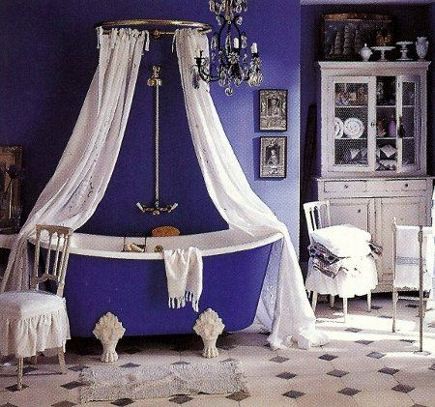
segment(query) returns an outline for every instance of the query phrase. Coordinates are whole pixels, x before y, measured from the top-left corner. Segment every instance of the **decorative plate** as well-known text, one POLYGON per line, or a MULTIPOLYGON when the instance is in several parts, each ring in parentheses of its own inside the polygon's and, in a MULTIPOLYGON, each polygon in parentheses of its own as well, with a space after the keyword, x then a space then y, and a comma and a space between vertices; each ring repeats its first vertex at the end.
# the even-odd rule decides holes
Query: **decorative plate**
POLYGON ((334 125, 334 130, 335 138, 342 138, 343 136, 343 132, 344 126, 343 122, 340 118, 336 117, 335 116, 334 125))
POLYGON ((380 148, 380 151, 388 158, 392 157, 396 152, 397 150, 396 148, 389 144, 386 145, 380 148))
POLYGON ((356 139, 354 138, 359 138, 363 135, 365 128, 364 124, 363 123, 360 119, 356 118, 350 118, 344 121, 344 134, 345 134, 351 138, 356 139))

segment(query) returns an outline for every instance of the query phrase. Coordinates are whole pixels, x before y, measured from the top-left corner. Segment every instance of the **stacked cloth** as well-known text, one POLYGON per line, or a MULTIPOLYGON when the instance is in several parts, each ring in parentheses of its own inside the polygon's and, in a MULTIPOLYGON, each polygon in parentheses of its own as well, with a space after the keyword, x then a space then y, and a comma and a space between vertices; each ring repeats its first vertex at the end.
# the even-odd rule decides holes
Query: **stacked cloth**
POLYGON ((312 234, 313 243, 309 246, 309 251, 313 268, 332 278, 336 278, 339 272, 355 275, 360 273, 360 266, 364 261, 367 256, 375 257, 381 253, 381 248, 371 242, 371 234, 352 225, 345 224, 322 228, 315 231, 312 234))
POLYGON ((312 233, 312 243, 309 247, 310 255, 308 273, 305 285, 307 290, 316 292, 320 294, 338 295, 343 298, 350 298, 361 295, 365 295, 376 287, 378 282, 376 266, 374 257, 381 252, 381 248, 372 243, 370 233, 351 225, 346 224, 321 228, 312 233))
POLYGON ((197 248, 189 247, 188 249, 166 250, 163 253, 167 280, 168 294, 169 299, 168 304, 170 308, 180 308, 185 306, 186 302, 191 302, 193 310, 198 312, 199 300, 202 292, 203 284, 203 265, 201 252, 197 248))
MULTIPOLYGON (((396 225, 396 247, 395 266, 394 287, 419 290, 420 245, 418 237, 419 231, 419 226, 408 226, 396 225)), ((434 264, 434 235, 431 227, 423 227, 423 234, 422 250, 423 254, 423 290, 427 292, 432 289, 432 283, 434 264)))

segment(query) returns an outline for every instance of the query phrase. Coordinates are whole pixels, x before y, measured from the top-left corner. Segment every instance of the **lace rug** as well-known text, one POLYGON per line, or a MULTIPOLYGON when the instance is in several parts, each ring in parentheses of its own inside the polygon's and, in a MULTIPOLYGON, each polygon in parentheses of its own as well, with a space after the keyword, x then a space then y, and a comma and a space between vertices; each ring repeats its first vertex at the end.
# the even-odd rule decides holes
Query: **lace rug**
POLYGON ((245 391, 246 388, 238 361, 225 361, 223 362, 195 363, 180 363, 163 366, 159 365, 142 366, 133 368, 124 368, 112 366, 97 366, 84 369, 80 377, 81 382, 87 384, 80 388, 81 403, 103 400, 107 401, 128 398, 135 400, 151 398, 163 398, 179 394, 196 394, 200 393, 213 394, 229 394, 239 391, 245 391))

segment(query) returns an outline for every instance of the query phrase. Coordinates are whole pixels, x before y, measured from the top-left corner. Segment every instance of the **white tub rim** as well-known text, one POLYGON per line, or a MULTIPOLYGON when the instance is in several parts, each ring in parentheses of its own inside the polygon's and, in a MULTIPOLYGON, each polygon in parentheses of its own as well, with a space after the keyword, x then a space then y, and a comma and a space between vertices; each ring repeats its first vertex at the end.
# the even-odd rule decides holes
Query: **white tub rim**
MULTIPOLYGON (((144 260, 163 260, 163 253, 147 252, 142 253, 136 252, 122 252, 124 237, 90 234, 77 232, 73 234, 70 250, 70 254, 93 257, 97 257, 117 259, 144 260), (82 240, 96 241, 94 239, 104 240, 108 239, 112 245, 114 241, 119 242, 119 250, 111 250, 95 249, 87 247, 80 247, 78 243, 82 240)), ((214 248, 200 248, 203 257, 233 253, 250 250, 268 245, 282 239, 283 235, 279 232, 266 234, 258 237, 254 237, 245 233, 227 229, 219 231, 188 235, 184 235, 165 238, 159 238, 147 237, 147 245, 155 247, 155 245, 160 244, 164 247, 165 239, 177 240, 178 239, 183 239, 187 241, 191 239, 199 241, 216 237, 222 238, 226 236, 231 237, 245 237, 246 241, 229 246, 214 248)), ((140 243, 144 241, 144 237, 126 237, 126 242, 129 243, 133 242, 140 243)), ((48 242, 42 242, 41 247, 48 248, 48 242)), ((29 241, 35 244, 35 238, 30 237, 29 241)), ((55 248, 53 243, 52 248, 55 248)))

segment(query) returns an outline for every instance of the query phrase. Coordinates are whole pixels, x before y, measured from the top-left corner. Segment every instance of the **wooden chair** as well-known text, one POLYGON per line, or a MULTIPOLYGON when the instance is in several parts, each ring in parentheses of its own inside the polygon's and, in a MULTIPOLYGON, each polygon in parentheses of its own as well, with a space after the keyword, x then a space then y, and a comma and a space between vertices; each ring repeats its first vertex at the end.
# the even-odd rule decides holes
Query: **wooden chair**
POLYGON ((62 373, 66 372, 64 353, 65 342, 69 339, 69 323, 63 294, 69 255, 70 240, 73 233, 71 228, 53 225, 36 225, 35 253, 31 283, 31 289, 26 291, 11 291, 0 294, 0 356, 15 355, 18 361, 17 389, 21 391, 22 385, 24 358, 31 357, 35 359, 38 353, 48 349, 57 348, 58 358, 62 373), (40 284, 46 282, 56 282, 56 294, 40 290, 40 284), (41 247, 47 248, 42 275, 40 271, 41 247), (49 239, 44 239, 47 234, 49 239))
MULTIPOLYGON (((316 201, 303 204, 304 211, 310 240, 310 244, 313 244, 313 238, 312 236, 313 232, 319 229, 331 226, 330 204, 328 200, 316 201)), ((344 320, 346 323, 348 308, 348 298, 343 296, 343 308, 344 320)), ((315 312, 317 303, 318 291, 313 289, 312 296, 312 307, 315 312)), ((335 300, 335 296, 329 292, 321 292, 321 294, 330 294, 330 306, 333 308, 335 300)), ((367 294, 367 303, 368 311, 371 311, 371 290, 367 294)), ((311 262, 309 262, 309 266, 308 273, 319 273, 319 271, 311 268, 311 262)), ((333 283, 337 284, 336 279, 333 283)))

